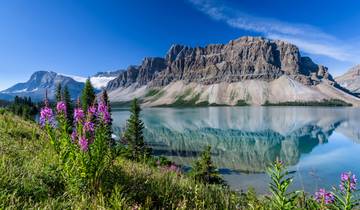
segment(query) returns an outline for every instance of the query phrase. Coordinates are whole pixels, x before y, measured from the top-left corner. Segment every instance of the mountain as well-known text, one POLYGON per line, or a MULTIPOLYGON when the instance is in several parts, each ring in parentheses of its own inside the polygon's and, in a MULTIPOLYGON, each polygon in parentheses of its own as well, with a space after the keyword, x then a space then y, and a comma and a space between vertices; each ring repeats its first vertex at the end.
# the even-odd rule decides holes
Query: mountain
POLYGON ((211 44, 204 47, 191 47, 173 44, 164 58, 158 57, 145 58, 140 66, 130 66, 115 79, 109 82, 107 86, 109 93, 110 100, 114 102, 124 102, 136 97, 143 99, 144 105, 151 106, 178 104, 213 104, 234 105, 241 103, 260 105, 267 102, 274 103, 294 101, 308 102, 335 99, 339 99, 355 105, 360 105, 360 99, 342 90, 332 77, 325 66, 316 64, 308 57, 301 57, 299 49, 295 45, 279 40, 271 40, 260 37, 242 37, 225 44, 211 44))
MULTIPOLYGON (((66 85, 68 86, 71 96, 75 99, 80 95, 86 81, 86 77, 75 76, 62 74, 49 71, 36 71, 30 78, 27 82, 23 83, 19 83, 7 89, 0 92, 0 99, 8 100, 12 100, 16 95, 21 96, 30 96, 33 100, 38 101, 44 99, 46 90, 48 90, 48 95, 50 99, 54 98, 56 88, 59 83, 64 87, 66 85)), ((108 82, 116 78, 123 70, 116 70, 118 71, 100 72, 90 77, 90 79, 94 87, 98 91, 107 86, 108 82)))
POLYGON ((357 65, 353 67, 344 74, 334 79, 341 85, 354 93, 358 95, 360 95, 360 65, 357 65))
MULTIPOLYGON (((24 83, 19 83, 7 89, 0 92, 0 98, 3 98, 3 95, 11 97, 11 99, 16 96, 30 96, 34 101, 38 101, 43 100, 45 96, 46 90, 48 91, 48 96, 51 100, 54 98, 56 87, 59 82, 63 87, 67 85, 70 93, 73 98, 78 97, 84 85, 83 83, 74 80, 73 78, 66 76, 50 71, 38 71, 33 73, 28 81, 24 83)), ((4 99, 10 99, 5 97, 4 97, 4 99)))
MULTIPOLYGON (((125 70, 117 70, 115 71, 99 72, 94 75, 89 77, 91 82, 95 89, 102 90, 100 89, 106 88, 107 84, 112 80, 113 80, 123 72, 125 70)), ((87 79, 87 77, 74 76, 70 75, 65 75, 69 77, 70 77, 79 82, 84 83, 87 79)))

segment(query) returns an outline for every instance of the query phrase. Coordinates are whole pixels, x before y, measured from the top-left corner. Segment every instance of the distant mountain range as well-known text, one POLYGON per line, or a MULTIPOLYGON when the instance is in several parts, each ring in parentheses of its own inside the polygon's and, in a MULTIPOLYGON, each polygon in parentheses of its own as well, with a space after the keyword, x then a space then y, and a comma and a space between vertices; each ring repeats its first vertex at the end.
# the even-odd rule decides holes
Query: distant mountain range
POLYGON ((360 95, 360 65, 357 65, 355 66, 342 75, 338 77, 335 78, 335 79, 340 85, 356 94, 356 95, 360 95))
POLYGON ((326 67, 316 64, 308 57, 302 57, 297 46, 281 40, 272 40, 260 37, 242 37, 225 44, 213 44, 203 47, 192 47, 173 44, 164 58, 160 57, 145 58, 140 66, 131 66, 116 78, 108 83, 107 87, 111 102, 126 102, 135 97, 141 98, 145 106, 179 105, 233 105, 242 104, 261 105, 267 103, 298 102, 305 102, 322 101, 336 99, 359 106, 360 100, 338 84, 333 78, 326 67))
MULTIPOLYGON (((46 91, 48 91, 48 97, 53 100, 56 88, 59 83, 64 87, 66 84, 73 99, 78 98, 84 86, 84 82, 86 81, 86 77, 73 76, 57 73, 50 71, 38 71, 33 73, 28 81, 23 83, 19 83, 7 89, 0 92, 0 99, 11 100, 16 96, 24 96, 31 97, 35 101, 39 101, 44 99, 46 91)), ((100 72, 90 77, 90 79, 94 87, 99 91, 107 86, 107 83, 115 78, 123 70, 119 70, 114 72, 100 72)))
MULTIPOLYGON (((111 102, 127 102, 136 97, 141 99, 144 106, 169 106, 176 105, 180 106, 213 105, 235 105, 244 104, 257 105, 293 102, 315 102, 337 99, 356 106, 360 106, 360 80, 360 65, 355 67, 345 74, 334 79, 325 66, 314 63, 311 58, 302 56, 297 46, 281 40, 272 40, 260 37, 250 37, 246 36, 233 40, 226 44, 211 44, 204 47, 192 47, 174 44, 164 57, 145 57, 140 65, 131 65, 125 70, 120 70, 112 72, 100 72, 90 77, 93 86, 99 91, 105 87, 108 91, 111 102)), ((26 83, 19 83, 5 90, 0 92, 0 99, 10 100, 15 96, 29 96, 36 100, 42 100, 47 89, 49 98, 53 98, 57 84, 67 85, 73 98, 77 98, 81 93, 86 77, 66 75, 49 71, 39 71, 34 73, 26 83)))

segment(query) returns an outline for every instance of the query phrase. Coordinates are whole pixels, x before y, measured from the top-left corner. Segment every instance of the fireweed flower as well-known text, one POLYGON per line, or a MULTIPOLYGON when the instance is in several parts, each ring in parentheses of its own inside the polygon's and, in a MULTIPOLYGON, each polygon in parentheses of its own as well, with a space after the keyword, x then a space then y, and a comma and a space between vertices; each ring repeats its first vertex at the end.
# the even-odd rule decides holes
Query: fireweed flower
POLYGON ((59 102, 58 102, 56 107, 57 111, 57 113, 66 113, 66 109, 67 110, 65 102, 61 101, 59 102))
POLYGON ((347 186, 351 187, 350 188, 350 191, 354 191, 356 190, 356 186, 357 180, 356 176, 350 172, 343 172, 341 175, 341 181, 340 186, 339 186, 341 191, 343 191, 343 192, 347 190, 347 186))
POLYGON ((88 142, 88 140, 84 137, 80 137, 79 142, 80 149, 83 151, 87 151, 88 149, 88 145, 89 147, 88 142))
POLYGON ((80 108, 76 108, 74 112, 74 116, 75 122, 82 122, 84 118, 84 113, 82 109, 80 108))
POLYGON ((73 142, 75 142, 77 137, 77 133, 76 130, 73 130, 72 135, 71 133, 71 138, 73 142))
POLYGON ((101 117, 101 118, 104 122, 108 124, 109 122, 110 124, 111 118, 110 114, 108 110, 108 106, 105 103, 101 102, 98 107, 98 113, 101 117))
POLYGON ((43 125, 43 128, 46 124, 50 124, 53 127, 55 127, 55 122, 54 115, 52 109, 46 106, 42 108, 40 112, 40 123, 42 127, 43 125))
POLYGON ((90 106, 88 109, 88 115, 92 116, 96 116, 96 107, 94 106, 90 106))
POLYGON ((320 203, 329 204, 334 202, 334 195, 330 192, 326 192, 326 190, 321 188, 321 189, 318 190, 320 191, 315 192, 315 198, 318 203, 320 203))
POLYGON ((88 122, 88 121, 84 123, 84 127, 85 131, 92 132, 94 132, 95 128, 95 126, 93 122, 88 122))

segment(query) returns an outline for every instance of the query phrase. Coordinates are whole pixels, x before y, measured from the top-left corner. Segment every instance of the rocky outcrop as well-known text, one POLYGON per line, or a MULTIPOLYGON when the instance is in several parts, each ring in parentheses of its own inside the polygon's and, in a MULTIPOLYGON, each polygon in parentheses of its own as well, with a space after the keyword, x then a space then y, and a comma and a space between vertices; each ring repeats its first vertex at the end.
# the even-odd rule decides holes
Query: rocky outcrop
POLYGON ((299 50, 296 46, 286 42, 277 40, 273 41, 268 39, 257 37, 242 37, 225 44, 214 44, 203 47, 191 47, 180 45, 172 45, 165 58, 145 58, 140 66, 132 66, 126 71, 108 85, 108 89, 115 89, 119 87, 126 87, 137 82, 137 86, 148 85, 154 87, 166 86, 172 82, 181 80, 187 83, 195 82, 206 85, 224 82, 238 82, 243 80, 258 79, 269 81, 276 79, 283 75, 288 75, 304 84, 309 85, 317 84, 321 78, 332 80, 327 68, 312 62, 310 58, 306 57, 301 57, 299 50))
POLYGON ((205 47, 190 47, 182 45, 173 45, 164 58, 145 58, 140 66, 131 66, 107 85, 111 101, 128 101, 135 97, 144 97, 144 105, 151 106, 165 105, 190 101, 195 104, 217 104, 236 105, 240 101, 245 101, 249 104, 259 105, 269 102, 275 103, 293 101, 318 101, 334 99, 339 99, 355 105, 360 105, 359 99, 343 91, 333 79, 326 67, 316 64, 308 57, 301 57, 298 47, 290 43, 278 40, 271 40, 259 37, 242 37, 225 44, 212 44, 205 47))
POLYGON ((344 74, 340 76, 335 78, 336 82, 340 84, 342 86, 354 93, 358 95, 360 95, 360 65, 357 65, 353 67, 344 74))

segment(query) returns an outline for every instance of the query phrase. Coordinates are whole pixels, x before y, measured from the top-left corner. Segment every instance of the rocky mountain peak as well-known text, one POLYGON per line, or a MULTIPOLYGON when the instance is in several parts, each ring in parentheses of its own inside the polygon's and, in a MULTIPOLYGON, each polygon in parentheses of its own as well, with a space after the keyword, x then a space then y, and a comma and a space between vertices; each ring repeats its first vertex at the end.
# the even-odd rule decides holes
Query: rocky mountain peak
POLYGON ((336 82, 337 82, 341 85, 357 95, 360 95, 360 65, 357 65, 351 68, 341 76, 335 78, 336 82))
POLYGON ((244 80, 257 79, 269 81, 276 79, 283 75, 287 75, 300 82, 307 85, 313 85, 319 83, 321 79, 333 80, 327 68, 316 64, 309 57, 301 57, 299 49, 294 45, 284 41, 278 40, 272 40, 261 37, 256 37, 246 36, 233 40, 226 44, 211 44, 204 47, 192 47, 176 44, 171 46, 164 58, 145 58, 139 67, 129 69, 114 80, 109 83, 108 88, 113 89, 120 87, 127 87, 131 85, 141 86, 146 85, 154 87, 165 86, 172 82, 181 80, 187 83, 216 84, 214 83, 226 82, 230 83, 244 80))

